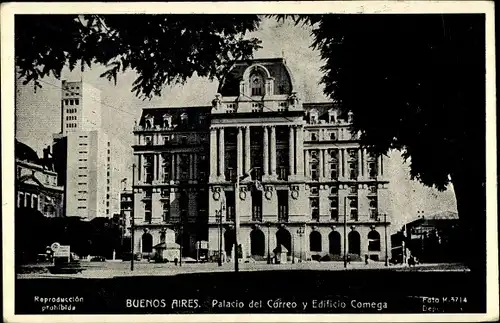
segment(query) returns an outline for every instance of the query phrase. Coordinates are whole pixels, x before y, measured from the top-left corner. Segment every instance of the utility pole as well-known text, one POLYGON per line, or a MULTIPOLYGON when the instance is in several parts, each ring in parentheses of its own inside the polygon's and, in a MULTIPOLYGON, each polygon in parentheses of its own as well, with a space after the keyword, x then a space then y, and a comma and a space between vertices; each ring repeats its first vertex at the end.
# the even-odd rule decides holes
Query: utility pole
POLYGON ((134 249, 134 228, 135 206, 135 186, 134 188, 135 182, 135 170, 136 166, 134 163, 132 166, 132 204, 131 225, 131 271, 135 270, 134 269, 134 258, 135 254, 134 249))
POLYGON ((347 266, 347 229, 346 231, 347 223, 346 219, 347 215, 347 211, 346 213, 347 207, 346 205, 347 201, 347 197, 344 197, 344 268, 348 267, 347 266))

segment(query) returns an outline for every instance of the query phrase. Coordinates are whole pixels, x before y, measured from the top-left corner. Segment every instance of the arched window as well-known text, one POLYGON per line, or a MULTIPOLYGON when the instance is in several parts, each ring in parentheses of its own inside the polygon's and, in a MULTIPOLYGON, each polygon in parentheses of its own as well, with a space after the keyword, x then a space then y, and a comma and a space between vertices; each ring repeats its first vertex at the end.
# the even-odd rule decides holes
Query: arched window
POLYGON ((310 251, 316 252, 320 252, 322 251, 321 234, 319 231, 312 231, 310 234, 310 251))
POLYGON ((368 251, 380 251, 380 234, 375 230, 373 230, 368 233, 368 251))
POLYGON ((145 253, 151 253, 152 251, 152 246, 153 242, 152 235, 148 233, 144 233, 142 236, 142 252, 145 253))
POLYGON ((336 231, 332 231, 329 235, 329 253, 333 255, 340 255, 341 253, 341 237, 340 233, 336 231))
POLYGON ((360 255, 360 236, 358 232, 356 231, 351 231, 348 235, 348 252, 351 254, 355 254, 360 255))
POLYGON ((250 232, 251 247, 251 255, 254 256, 264 256, 265 252, 265 236, 263 232, 259 229, 255 229, 250 232))
POLYGON ((291 236, 290 232, 286 229, 284 228, 280 228, 276 233, 276 238, 277 246, 282 245, 288 250, 287 255, 291 255, 291 236))
POLYGON ((265 94, 265 87, 264 89, 265 84, 262 75, 261 75, 257 73, 252 75, 250 79, 251 87, 251 95, 254 96, 260 96, 265 94))

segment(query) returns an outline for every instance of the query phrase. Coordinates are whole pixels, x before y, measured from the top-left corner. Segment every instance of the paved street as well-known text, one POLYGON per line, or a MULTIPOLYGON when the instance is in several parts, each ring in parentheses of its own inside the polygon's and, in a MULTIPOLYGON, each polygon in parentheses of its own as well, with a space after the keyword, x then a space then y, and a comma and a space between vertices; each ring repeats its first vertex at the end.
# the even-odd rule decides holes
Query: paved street
MULTIPOLYGON (((83 272, 78 274, 50 274, 43 267, 48 265, 31 265, 24 267, 32 269, 31 273, 18 274, 17 278, 59 278, 63 277, 94 278, 106 278, 132 276, 170 276, 180 274, 193 273, 230 272, 234 271, 234 263, 224 263, 221 267, 216 263, 183 263, 182 266, 176 266, 172 263, 160 263, 134 262, 134 271, 130 271, 130 262, 112 261, 106 262, 81 262, 81 266, 84 268, 83 272)), ((285 270, 318 270, 322 271, 365 270, 417 271, 429 272, 450 271, 460 272, 469 271, 466 267, 460 264, 421 264, 411 268, 406 266, 398 265, 386 267, 383 262, 374 262, 367 265, 362 262, 355 262, 348 264, 346 270, 341 262, 306 262, 291 264, 274 264, 270 265, 265 262, 257 262, 255 263, 242 263, 239 267, 241 271, 250 272, 248 271, 285 270)))

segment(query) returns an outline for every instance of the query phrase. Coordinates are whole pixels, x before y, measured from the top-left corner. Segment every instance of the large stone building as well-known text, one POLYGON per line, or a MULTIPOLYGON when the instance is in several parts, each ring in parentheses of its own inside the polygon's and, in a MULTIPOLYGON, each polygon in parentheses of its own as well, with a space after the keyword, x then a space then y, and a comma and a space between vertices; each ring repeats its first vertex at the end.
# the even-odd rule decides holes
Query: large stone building
POLYGON ((146 255, 153 251, 152 246, 163 241, 181 243, 185 256, 194 254, 196 241, 208 240, 210 254, 218 251, 221 236, 222 248, 229 257, 233 251, 235 213, 239 215, 238 243, 242 246, 243 255, 260 259, 265 258, 278 246, 284 247, 289 255, 304 259, 321 257, 330 254, 340 259, 345 249, 352 257, 369 255, 373 260, 385 258, 384 226, 390 222, 387 188, 388 183, 384 177, 384 156, 375 156, 360 148, 357 139, 349 131, 350 116, 341 115, 332 103, 302 103, 299 93, 295 92, 293 76, 282 58, 238 62, 221 83, 211 106, 175 108, 144 108, 139 122, 134 129, 136 141, 134 148, 136 170, 134 188, 135 249, 146 255), (235 193, 237 175, 241 178, 239 191, 235 193), (344 244, 344 214, 346 214, 346 235, 344 244), (221 226, 218 214, 223 213, 221 226))
POLYGON ((64 188, 58 185, 57 173, 53 170, 53 160, 49 157, 47 147, 44 151, 44 158, 39 158, 35 151, 28 146, 16 140, 15 150, 16 180, 17 208, 28 208, 40 211, 45 217, 60 217, 64 216, 63 208, 64 188))
POLYGON ((107 135, 101 128, 101 108, 100 91, 85 82, 72 82, 62 81, 61 116, 61 132, 53 135, 54 143, 53 148, 54 154, 58 156, 59 161, 56 165, 56 171, 58 172, 61 183, 66 188, 65 201, 66 216, 75 216, 90 220, 96 217, 110 217, 113 211, 111 204, 112 185, 111 166, 111 144, 107 135))

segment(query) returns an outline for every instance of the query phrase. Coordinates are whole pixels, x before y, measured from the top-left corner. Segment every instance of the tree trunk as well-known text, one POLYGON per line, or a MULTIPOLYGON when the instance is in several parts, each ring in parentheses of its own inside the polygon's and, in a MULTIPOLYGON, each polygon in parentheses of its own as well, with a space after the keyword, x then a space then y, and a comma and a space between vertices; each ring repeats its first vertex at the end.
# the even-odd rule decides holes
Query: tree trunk
POLYGON ((485 177, 482 177, 482 170, 474 167, 466 167, 472 165, 462 165, 465 166, 453 173, 451 177, 455 192, 459 217, 459 222, 462 252, 464 260, 474 274, 484 275, 486 262, 486 202, 485 177))

